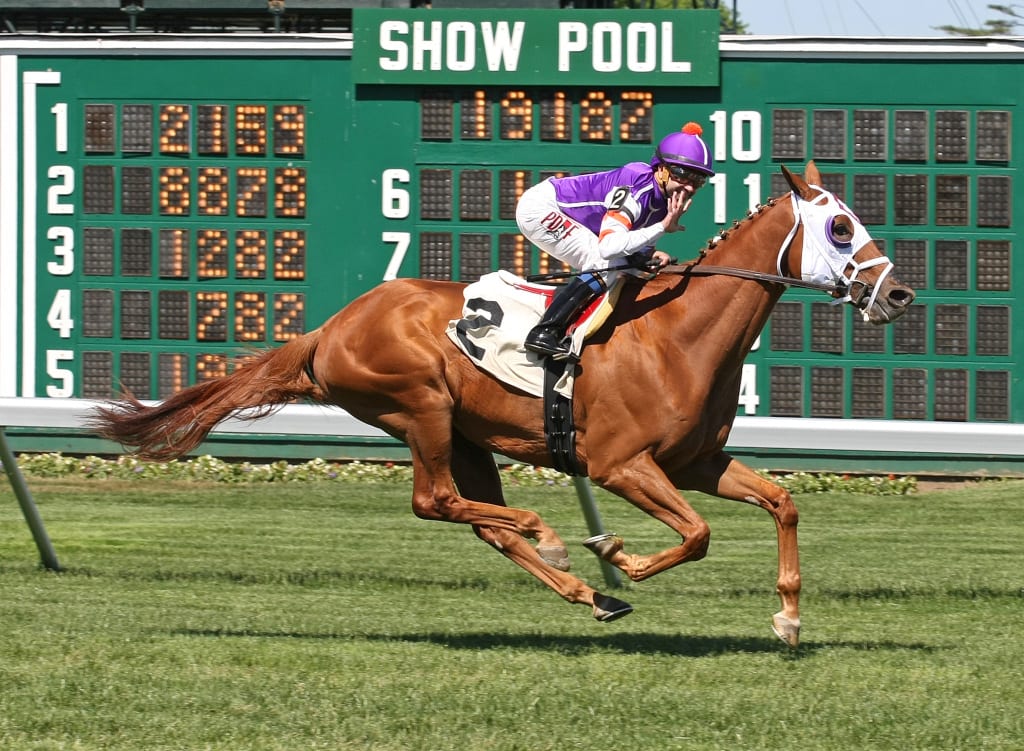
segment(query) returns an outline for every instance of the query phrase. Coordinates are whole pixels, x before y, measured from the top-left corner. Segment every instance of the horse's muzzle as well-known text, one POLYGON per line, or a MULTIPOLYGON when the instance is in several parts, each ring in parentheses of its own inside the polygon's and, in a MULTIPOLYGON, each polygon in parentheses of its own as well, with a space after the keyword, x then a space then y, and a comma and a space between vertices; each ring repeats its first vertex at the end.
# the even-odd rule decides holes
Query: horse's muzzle
POLYGON ((885 324, 894 321, 903 315, 915 298, 916 294, 913 289, 890 277, 884 280, 872 305, 868 305, 872 298, 873 285, 865 284, 858 281, 853 284, 850 293, 852 304, 861 311, 867 321, 877 324, 885 324))

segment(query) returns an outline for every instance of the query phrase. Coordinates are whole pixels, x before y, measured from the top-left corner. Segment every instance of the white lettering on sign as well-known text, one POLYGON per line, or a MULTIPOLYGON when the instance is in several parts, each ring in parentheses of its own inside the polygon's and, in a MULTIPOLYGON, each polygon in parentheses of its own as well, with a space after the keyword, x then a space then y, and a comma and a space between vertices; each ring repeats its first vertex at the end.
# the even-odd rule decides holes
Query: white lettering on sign
POLYGON ((689 73, 693 69, 690 61, 675 59, 673 44, 673 22, 661 21, 660 26, 647 22, 633 22, 626 24, 624 35, 622 23, 615 22, 599 22, 590 27, 583 22, 567 21, 558 24, 558 71, 567 72, 573 69, 574 56, 589 52, 592 69, 598 72, 617 72, 623 69, 636 73, 652 72, 656 70, 666 73, 689 73))
POLYGON ((506 70, 517 70, 525 25, 521 22, 516 22, 511 32, 507 22, 502 22, 496 25, 488 23, 483 24, 481 28, 487 60, 487 66, 489 71, 506 70))
POLYGON ((440 21, 424 22, 384 21, 380 26, 380 48, 391 56, 381 56, 378 61, 381 69, 390 71, 425 70, 471 71, 477 69, 477 54, 478 38, 482 43, 485 64, 489 71, 517 71, 525 28, 525 22, 482 22, 478 24, 466 21, 455 21, 446 25, 440 21))
MULTIPOLYGON (((485 69, 491 72, 515 72, 519 70, 526 26, 525 21, 414 21, 386 20, 379 25, 379 43, 382 54, 378 59, 380 69, 386 71, 435 71, 466 72, 485 69)), ((600 73, 691 73, 693 62, 676 58, 672 20, 656 23, 640 21, 631 22, 601 21, 591 24, 578 21, 562 21, 557 25, 557 67, 561 73, 584 68, 600 73)))
POLYGON ((441 31, 442 25, 439 20, 429 23, 430 33, 424 33, 428 25, 420 21, 413 24, 413 61, 412 65, 414 70, 424 70, 424 57, 429 55, 430 61, 429 70, 442 70, 441 59, 442 46, 441 39, 441 31))

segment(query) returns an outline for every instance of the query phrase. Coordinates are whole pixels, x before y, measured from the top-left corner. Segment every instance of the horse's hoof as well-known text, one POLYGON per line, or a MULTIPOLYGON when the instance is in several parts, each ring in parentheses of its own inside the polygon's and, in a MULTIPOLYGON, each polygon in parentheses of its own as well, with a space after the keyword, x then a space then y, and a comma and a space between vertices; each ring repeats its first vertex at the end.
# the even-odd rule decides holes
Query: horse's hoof
POLYGON ((593 601, 593 612, 594 616, 598 621, 605 622, 610 622, 625 616, 633 611, 633 607, 625 602, 599 593, 595 593, 593 601))
POLYGON ((608 560, 623 548, 624 542, 620 536, 610 533, 593 536, 588 538, 582 542, 583 546, 602 559, 608 560))
POLYGON ((560 571, 566 572, 570 570, 570 563, 567 549, 563 546, 541 546, 537 545, 536 551, 543 561, 552 567, 560 571))
POLYGON ((796 648, 799 643, 800 623, 799 619, 793 619, 786 616, 780 611, 773 616, 772 629, 776 636, 777 636, 791 648, 796 648))

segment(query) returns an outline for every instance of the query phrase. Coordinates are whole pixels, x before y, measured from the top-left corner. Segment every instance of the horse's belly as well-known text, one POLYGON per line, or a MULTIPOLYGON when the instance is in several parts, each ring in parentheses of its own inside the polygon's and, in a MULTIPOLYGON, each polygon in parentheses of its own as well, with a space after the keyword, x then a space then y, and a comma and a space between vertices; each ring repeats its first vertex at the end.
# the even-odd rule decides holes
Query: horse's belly
POLYGON ((455 402, 453 420, 456 430, 471 442, 520 461, 529 462, 542 461, 546 456, 546 447, 543 429, 543 403, 541 399, 520 393, 481 371, 452 345, 452 350, 457 353, 449 363, 446 375, 455 402))

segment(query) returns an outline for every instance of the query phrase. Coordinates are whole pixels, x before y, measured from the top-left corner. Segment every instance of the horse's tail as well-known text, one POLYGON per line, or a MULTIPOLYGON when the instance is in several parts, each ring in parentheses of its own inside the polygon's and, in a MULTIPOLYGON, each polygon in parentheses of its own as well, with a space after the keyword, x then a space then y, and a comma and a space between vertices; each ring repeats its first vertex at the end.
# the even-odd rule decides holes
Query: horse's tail
POLYGON ((323 402, 325 393, 312 377, 312 362, 322 330, 316 329, 275 349, 268 350, 247 361, 229 375, 186 388, 158 403, 147 406, 130 396, 95 409, 88 426, 101 436, 122 444, 142 458, 160 460, 177 458, 198 446, 218 423, 240 410, 247 410, 245 419, 255 419, 272 413, 288 402, 302 397, 323 402))

